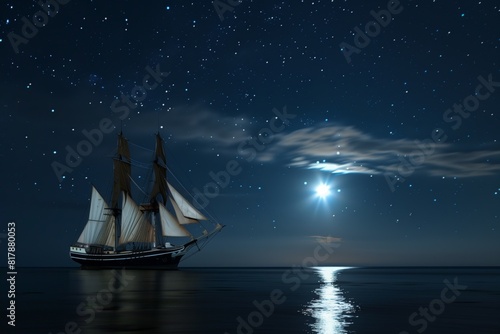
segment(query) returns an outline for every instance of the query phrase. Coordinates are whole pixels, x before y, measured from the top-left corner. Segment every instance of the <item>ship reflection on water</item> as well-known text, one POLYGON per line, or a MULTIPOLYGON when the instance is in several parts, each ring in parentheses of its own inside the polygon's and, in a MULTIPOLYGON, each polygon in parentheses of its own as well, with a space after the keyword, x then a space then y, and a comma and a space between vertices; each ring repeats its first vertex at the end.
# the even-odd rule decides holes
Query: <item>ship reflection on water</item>
POLYGON ((90 334, 119 333, 124 331, 140 333, 171 333, 182 327, 194 333, 199 329, 191 325, 193 317, 199 319, 204 319, 193 306, 195 297, 192 288, 200 285, 197 280, 197 276, 185 271, 137 270, 118 270, 83 270, 75 273, 80 284, 79 291, 82 296, 82 304, 77 307, 78 322, 83 333, 90 334))
POLYGON ((311 325, 313 333, 330 334, 339 334, 348 333, 347 326, 352 323, 351 320, 355 311, 355 307, 353 303, 345 298, 342 291, 336 283, 337 275, 340 270, 348 269, 348 267, 315 267, 314 269, 320 278, 320 287, 315 290, 318 298, 310 302, 304 309, 304 313, 315 318, 315 322, 311 325))

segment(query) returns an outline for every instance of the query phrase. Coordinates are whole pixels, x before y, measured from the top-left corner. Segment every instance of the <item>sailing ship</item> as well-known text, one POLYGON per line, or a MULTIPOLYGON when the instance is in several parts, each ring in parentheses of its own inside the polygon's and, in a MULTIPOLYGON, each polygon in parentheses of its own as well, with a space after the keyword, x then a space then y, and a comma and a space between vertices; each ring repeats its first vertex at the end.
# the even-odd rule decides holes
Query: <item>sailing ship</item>
POLYGON ((76 243, 70 246, 70 258, 81 265, 82 269, 118 268, 175 269, 182 258, 192 250, 201 250, 208 240, 222 229, 223 225, 211 221, 188 201, 182 194, 167 181, 167 167, 163 141, 159 133, 156 134, 156 144, 152 166, 152 185, 149 195, 144 191, 146 203, 138 204, 132 199, 131 184, 131 170, 132 162, 128 142, 121 131, 118 136, 118 147, 113 159, 113 169, 114 177, 110 206, 93 185, 92 189, 89 216, 87 222, 76 243), (189 226, 198 225, 200 233, 196 237, 189 226), (203 223, 211 222, 214 226, 209 232, 203 223), (171 239, 176 239, 175 244, 171 239))

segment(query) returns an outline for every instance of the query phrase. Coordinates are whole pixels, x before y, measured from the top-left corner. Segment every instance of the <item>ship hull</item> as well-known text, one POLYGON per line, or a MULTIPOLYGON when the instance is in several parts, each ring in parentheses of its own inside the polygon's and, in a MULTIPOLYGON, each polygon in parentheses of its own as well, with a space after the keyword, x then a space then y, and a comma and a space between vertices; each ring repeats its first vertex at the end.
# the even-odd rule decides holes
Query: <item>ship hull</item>
POLYGON ((187 250, 184 246, 170 248, 161 248, 139 251, 128 251, 116 253, 94 254, 85 253, 85 249, 77 247, 71 247, 70 252, 70 256, 72 260, 80 264, 82 269, 105 269, 120 268, 143 269, 164 269, 168 270, 177 269, 179 262, 187 250))

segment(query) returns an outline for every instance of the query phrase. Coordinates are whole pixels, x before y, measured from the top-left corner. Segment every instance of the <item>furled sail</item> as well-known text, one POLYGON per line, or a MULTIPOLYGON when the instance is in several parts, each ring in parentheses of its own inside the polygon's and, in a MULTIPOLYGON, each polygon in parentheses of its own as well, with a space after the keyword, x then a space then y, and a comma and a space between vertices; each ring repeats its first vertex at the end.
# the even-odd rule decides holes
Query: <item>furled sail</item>
POLYGON ((167 169, 166 164, 166 157, 164 152, 162 138, 158 132, 156 135, 156 141, 155 156, 153 162, 154 182, 152 190, 150 196, 150 202, 154 203, 157 199, 157 195, 162 195, 162 202, 165 206, 167 199, 167 190, 166 173, 167 169))
POLYGON ((127 139, 123 135, 121 132, 118 136, 118 147, 116 156, 114 158, 114 179, 112 199, 111 204, 113 208, 117 208, 120 193, 123 192, 130 194, 131 192, 130 180, 131 170, 131 161, 129 148, 127 139))
MULTIPOLYGON (((169 189, 183 216, 192 220, 197 220, 193 221, 187 223, 192 223, 198 220, 207 220, 207 218, 201 213, 180 194, 171 184, 167 182, 169 189)), ((183 223, 180 218, 179 221, 181 224, 183 223)))
POLYGON ((103 242, 102 237, 105 233, 109 227, 109 223, 112 217, 113 216, 107 215, 107 210, 108 206, 103 198, 96 189, 95 187, 92 187, 91 203, 88 221, 78 240, 78 242, 85 244, 105 244, 105 239, 103 242))
POLYGON ((119 242, 122 244, 130 242, 155 242, 154 229, 152 225, 148 220, 146 215, 140 211, 139 207, 127 193, 123 193, 121 220, 121 233, 119 242))
POLYGON ((178 220, 161 204, 159 204, 159 210, 162 229, 162 236, 182 237, 186 236, 187 238, 192 236, 189 231, 181 225, 180 225, 178 220))

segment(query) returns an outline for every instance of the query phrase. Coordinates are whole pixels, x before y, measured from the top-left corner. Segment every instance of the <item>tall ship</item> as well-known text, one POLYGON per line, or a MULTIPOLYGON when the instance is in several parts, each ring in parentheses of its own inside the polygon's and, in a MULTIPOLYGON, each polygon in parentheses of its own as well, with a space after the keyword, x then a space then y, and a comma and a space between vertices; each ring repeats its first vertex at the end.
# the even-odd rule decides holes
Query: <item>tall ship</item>
POLYGON ((128 142, 121 131, 118 136, 118 147, 113 159, 113 185, 110 206, 93 185, 88 220, 76 243, 70 246, 70 258, 81 265, 83 269, 127 268, 160 269, 176 269, 180 261, 186 254, 198 251, 206 245, 207 241, 222 229, 223 225, 210 220, 186 199, 167 179, 167 167, 163 141, 159 133, 156 134, 156 144, 148 186, 142 188, 137 186, 143 194, 144 203, 139 204, 132 199, 131 183, 136 185, 131 176, 132 163, 128 142), (208 223, 213 228, 207 229, 208 223))

